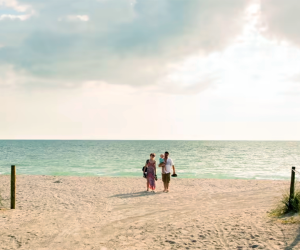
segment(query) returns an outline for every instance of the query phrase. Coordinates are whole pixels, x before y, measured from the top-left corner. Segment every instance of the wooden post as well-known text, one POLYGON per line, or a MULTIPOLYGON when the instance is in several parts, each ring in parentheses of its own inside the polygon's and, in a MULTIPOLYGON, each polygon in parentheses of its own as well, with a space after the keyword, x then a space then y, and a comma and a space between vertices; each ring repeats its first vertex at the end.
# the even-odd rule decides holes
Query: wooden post
POLYGON ((295 183, 295 167, 292 167, 291 174, 290 192, 289 201, 289 209, 293 209, 291 201, 294 199, 295 183))
POLYGON ((16 169, 15 165, 11 165, 11 209, 15 209, 15 205, 16 191, 16 169))

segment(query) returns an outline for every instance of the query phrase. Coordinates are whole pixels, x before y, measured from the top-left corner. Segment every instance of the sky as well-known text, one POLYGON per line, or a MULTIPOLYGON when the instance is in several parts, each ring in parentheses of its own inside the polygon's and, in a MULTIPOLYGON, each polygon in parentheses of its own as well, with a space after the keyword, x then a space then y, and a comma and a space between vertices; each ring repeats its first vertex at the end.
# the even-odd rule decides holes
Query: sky
POLYGON ((149 0, 55 0, 48 1, 32 0, 0 0, 0 139, 116 139, 133 140, 300 140, 300 14, 300 1, 296 0, 149 0))

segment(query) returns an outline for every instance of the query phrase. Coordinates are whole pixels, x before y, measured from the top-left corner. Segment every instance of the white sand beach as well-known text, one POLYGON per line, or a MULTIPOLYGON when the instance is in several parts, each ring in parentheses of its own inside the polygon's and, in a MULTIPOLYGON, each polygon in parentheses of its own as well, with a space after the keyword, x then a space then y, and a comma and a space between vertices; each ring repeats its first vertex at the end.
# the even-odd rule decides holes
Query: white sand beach
POLYGON ((274 203, 281 195, 284 187, 288 187, 289 182, 285 181, 189 179, 172 178, 170 193, 163 193, 161 180, 157 180, 157 190, 155 194, 145 192, 145 179, 141 178, 78 177, 46 176, 17 176, 17 197, 15 210, 9 210, 10 199, 10 176, 1 175, 0 180, 0 188, 4 207, 0 211, 0 249, 29 249, 33 250, 50 249, 157 249, 300 249, 300 224, 283 224, 267 216, 267 211, 274 207, 274 203))

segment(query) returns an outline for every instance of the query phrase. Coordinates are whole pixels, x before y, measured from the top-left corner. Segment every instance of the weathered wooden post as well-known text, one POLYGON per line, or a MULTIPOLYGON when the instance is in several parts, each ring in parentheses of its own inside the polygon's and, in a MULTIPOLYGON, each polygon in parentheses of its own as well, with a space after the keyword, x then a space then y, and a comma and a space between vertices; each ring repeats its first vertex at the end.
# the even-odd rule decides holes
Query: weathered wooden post
POLYGON ((16 169, 15 165, 11 165, 11 209, 15 209, 15 205, 16 191, 16 169))
POLYGON ((291 178, 290 189, 289 204, 289 209, 292 210, 293 210, 292 201, 294 199, 295 191, 295 169, 296 169, 293 165, 291 172, 291 178))

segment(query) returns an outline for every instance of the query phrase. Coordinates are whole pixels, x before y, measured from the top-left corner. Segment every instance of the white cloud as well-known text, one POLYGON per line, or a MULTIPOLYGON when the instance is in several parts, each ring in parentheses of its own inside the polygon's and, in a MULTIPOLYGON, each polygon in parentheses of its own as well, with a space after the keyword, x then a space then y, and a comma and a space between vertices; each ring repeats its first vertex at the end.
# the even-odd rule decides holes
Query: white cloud
POLYGON ((21 21, 24 21, 28 19, 32 16, 34 15, 34 11, 32 7, 29 5, 24 5, 20 4, 15 0, 0 0, 0 9, 1 11, 1 7, 6 9, 7 12, 13 12, 14 14, 9 13, 1 14, 0 17, 0 21, 7 20, 15 20, 17 19, 21 21))
POLYGON ((298 75, 294 75, 289 79, 292 81, 296 82, 300 82, 300 74, 296 74, 298 75))
POLYGON ((0 0, 0 7, 3 6, 5 6, 13 9, 19 12, 25 12, 31 9, 30 5, 26 5, 26 4, 24 5, 19 3, 18 1, 14 0, 0 0))
POLYGON ((86 22, 89 21, 89 16, 87 15, 69 15, 65 17, 62 17, 58 18, 58 21, 64 21, 62 20, 71 21, 82 21, 86 22))
POLYGON ((0 138, 116 139, 266 139, 299 140, 299 119, 300 115, 299 80, 300 50, 291 43, 298 45, 295 27, 281 26, 277 18, 289 12, 283 3, 279 8, 270 5, 271 1, 265 0, 269 10, 267 14, 257 1, 249 6, 245 0, 234 1, 204 0, 193 1, 173 0, 149 1, 115 0, 89 1, 65 0, 63 6, 61 1, 19 0, 20 5, 31 5, 36 14, 22 23, 19 19, 2 19, 0 27, 0 92, 0 138), (266 15, 265 23, 262 23, 262 15, 266 15), (151 118, 155 122, 147 122, 151 118))
MULTIPOLYGON (((42 2, 34 0, 20 0, 18 6, 29 5, 35 10, 36 15, 21 24, 3 19, 0 28, 0 33, 5 35, 0 37, 0 43, 5 45, 0 51, 0 66, 6 64, 13 65, 15 72, 24 71, 38 80, 45 78, 44 85, 58 86, 62 82, 72 82, 75 86, 87 81, 103 81, 113 84, 124 84, 136 86, 145 85, 160 85, 169 74, 169 65, 182 62, 187 57, 195 53, 207 54, 224 49, 243 29, 243 17, 245 9, 248 4, 248 0, 230 0, 226 1, 210 0, 187 1, 183 0, 166 0, 156 1, 154 5, 152 0, 136 1, 120 0, 100 1, 90 0, 89 2, 76 0, 75 1, 67 0, 62 6, 61 1, 57 0, 42 2), (81 22, 59 22, 64 17, 81 22)), ((194 91, 204 89, 208 81, 196 81, 194 91), (202 88, 200 82, 204 82, 202 88)), ((9 4, 17 6, 14 1, 9 4)), ((32 84, 30 80, 27 84, 32 84)))
POLYGON ((4 15, 0 15, 0 21, 6 19, 12 19, 10 20, 18 19, 22 21, 24 21, 28 19, 28 17, 29 19, 31 15, 16 15, 2 14, 4 15))
POLYGON ((300 31, 299 27, 300 19, 299 13, 300 5, 300 1, 296 0, 283 1, 281 0, 262 0, 261 3, 261 18, 262 26, 265 27, 265 31, 263 34, 269 38, 274 39, 281 41, 287 41, 296 45, 300 47, 300 31))
POLYGON ((89 21, 89 16, 87 15, 78 15, 75 17, 82 21, 89 21))
POLYGON ((15 73, 12 66, 8 66, 0 68, 0 88, 7 87, 12 88, 10 87, 14 87, 17 82, 17 79, 18 77, 15 73))

